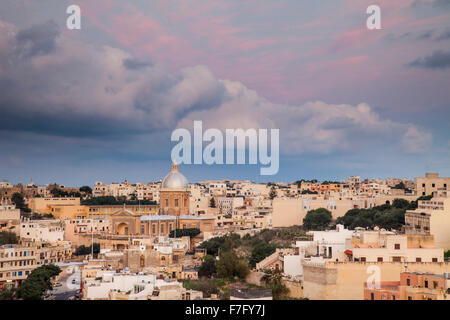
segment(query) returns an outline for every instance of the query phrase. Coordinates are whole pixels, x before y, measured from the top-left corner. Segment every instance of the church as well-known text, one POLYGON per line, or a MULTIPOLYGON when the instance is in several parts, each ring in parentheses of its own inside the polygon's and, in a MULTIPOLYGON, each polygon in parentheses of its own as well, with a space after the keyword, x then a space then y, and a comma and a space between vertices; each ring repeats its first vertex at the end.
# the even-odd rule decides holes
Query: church
POLYGON ((160 192, 160 209, 158 215, 143 216, 137 215, 130 211, 124 208, 111 215, 112 229, 112 234, 120 236, 167 236, 173 229, 181 229, 198 228, 202 234, 214 232, 214 218, 199 217, 189 214, 189 208, 190 194, 188 181, 184 175, 179 172, 177 163, 173 163, 171 171, 164 178, 161 183, 160 192))
POLYGON ((179 172, 177 164, 173 162, 171 172, 166 175, 162 181, 160 189, 160 214, 174 216, 186 215, 189 214, 189 200, 190 196, 188 180, 186 179, 184 175, 179 172))

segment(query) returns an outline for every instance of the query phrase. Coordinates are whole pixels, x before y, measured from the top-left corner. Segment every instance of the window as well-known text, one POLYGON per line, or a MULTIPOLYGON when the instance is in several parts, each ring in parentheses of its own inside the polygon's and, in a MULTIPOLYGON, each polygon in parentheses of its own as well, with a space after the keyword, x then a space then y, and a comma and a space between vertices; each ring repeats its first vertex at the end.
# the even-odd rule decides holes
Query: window
POLYGON ((432 258, 432 262, 438 262, 438 259, 436 258, 432 258))
POLYGON ((410 279, 408 278, 406 282, 407 286, 410 286, 410 279))
POLYGON ((401 257, 393 257, 392 260, 394 262, 401 262, 401 257))
POLYGON ((420 257, 418 257, 417 259, 416 257, 416 262, 422 262, 420 257))
POLYGON ((152 224, 152 234, 155 234, 156 232, 156 225, 154 224, 152 224))
POLYGON ((162 233, 163 235, 164 231, 164 225, 162 225, 164 224, 160 225, 160 233, 162 233))
POLYGON ((434 182, 432 185, 433 189, 435 186, 434 182))
POLYGON ((175 207, 178 207, 179 205, 179 200, 177 199, 175 199, 175 207))
POLYGON ((366 262, 366 257, 361 257, 360 260, 362 262, 366 262))
POLYGON ((408 300, 412 300, 412 297, 410 296, 408 296, 408 300))
POLYGON ((400 250, 400 244, 395 244, 395 250, 400 250))
POLYGON ((370 293, 370 300, 374 300, 374 293, 370 293))
POLYGON ((168 199, 165 199, 165 206, 168 207, 169 206, 169 202, 168 199))
POLYGON ((396 300, 395 295, 392 295, 392 300, 396 300))
POLYGON ((423 182, 422 187, 425 187, 425 183, 424 184, 423 182))
POLYGON ((424 285, 425 288, 428 288, 428 280, 425 280, 424 285))
POLYGON ((377 262, 383 262, 383 257, 378 257, 377 260, 377 262))

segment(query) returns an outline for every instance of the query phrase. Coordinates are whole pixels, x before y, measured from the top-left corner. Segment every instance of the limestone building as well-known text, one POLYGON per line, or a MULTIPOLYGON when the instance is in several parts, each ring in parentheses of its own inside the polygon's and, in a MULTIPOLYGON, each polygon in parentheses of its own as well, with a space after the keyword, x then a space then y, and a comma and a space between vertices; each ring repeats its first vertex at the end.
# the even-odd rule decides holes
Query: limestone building
POLYGON ((189 201, 190 195, 188 181, 183 174, 178 171, 178 165, 175 163, 173 163, 171 172, 165 176, 161 183, 160 196, 160 213, 166 215, 176 216, 185 215, 189 214, 189 201))

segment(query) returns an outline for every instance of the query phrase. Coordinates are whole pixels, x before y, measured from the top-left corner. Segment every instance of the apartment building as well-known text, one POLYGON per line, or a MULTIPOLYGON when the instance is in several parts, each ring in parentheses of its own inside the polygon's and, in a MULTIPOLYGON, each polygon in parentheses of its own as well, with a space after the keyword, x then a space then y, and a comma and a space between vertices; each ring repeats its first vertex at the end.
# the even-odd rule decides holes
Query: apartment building
POLYGON ((182 283, 172 280, 158 279, 156 274, 147 274, 143 273, 137 274, 132 274, 125 272, 120 273, 112 272, 103 272, 101 275, 97 274, 95 278, 83 277, 83 299, 86 300, 186 300, 203 299, 203 294, 198 291, 188 290, 183 287, 182 283))
POLYGON ((45 214, 56 213, 56 210, 51 210, 52 207, 76 206, 80 206, 80 198, 72 197, 68 197, 52 198, 49 197, 45 198, 31 198, 29 201, 29 208, 34 212, 45 214))
POLYGON ((236 209, 236 208, 241 207, 244 205, 244 198, 242 197, 219 197, 217 200, 217 205, 219 209, 222 214, 234 214, 236 209))
POLYGON ((415 210, 408 210, 405 214, 405 234, 412 234, 433 235, 434 237, 436 246, 443 248, 450 251, 450 198, 448 192, 435 192, 441 197, 434 197, 429 200, 418 200, 418 208, 415 210))
POLYGON ((434 239, 432 235, 399 235, 386 232, 382 230, 377 231, 363 231, 354 235, 351 241, 351 245, 350 254, 353 261, 368 262, 425 262, 444 262, 444 250, 441 248, 435 248, 434 239))
POLYGON ((399 281, 399 275, 403 272, 416 272, 442 274, 445 272, 450 272, 450 263, 412 262, 408 263, 400 262, 358 262, 354 261, 346 262, 338 262, 329 260, 321 261, 303 261, 303 266, 304 278, 303 282, 304 296, 311 300, 364 300, 364 283, 368 282, 373 275, 378 276, 379 281, 399 281))
POLYGON ((415 184, 416 194, 420 196, 425 195, 431 195, 439 189, 443 189, 445 190, 450 189, 450 177, 439 177, 439 173, 426 173, 425 177, 419 177, 415 178, 415 184))
POLYGON ((14 233, 19 234, 20 230, 20 209, 15 209, 17 208, 13 205, 0 205, 0 232, 3 231, 16 232, 14 233))
POLYGON ((50 219, 52 220, 25 220, 21 223, 20 228, 20 239, 36 242, 53 242, 60 241, 64 240, 64 223, 60 220, 50 219))
POLYGON ((450 300, 450 273, 445 272, 442 274, 438 274, 418 272, 402 272, 400 275, 400 281, 384 281, 379 284, 364 283, 364 299, 367 300, 450 300))
POLYGON ((25 279, 26 279, 30 272, 37 267, 37 251, 35 247, 16 244, 8 244, 0 246, 0 289, 7 286, 17 287, 25 279))

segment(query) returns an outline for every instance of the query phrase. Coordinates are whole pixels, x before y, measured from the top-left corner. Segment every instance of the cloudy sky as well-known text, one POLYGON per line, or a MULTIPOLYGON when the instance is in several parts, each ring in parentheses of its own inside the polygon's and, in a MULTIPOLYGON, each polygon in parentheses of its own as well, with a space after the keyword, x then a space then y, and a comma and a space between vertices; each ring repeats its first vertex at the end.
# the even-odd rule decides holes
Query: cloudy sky
POLYGON ((366 29, 366 8, 373 3, 368 0, 285 0, 277 1, 243 0, 237 1, 188 0, 123 1, 107 0, 2 0, 0 5, 0 179, 15 183, 33 181, 39 185, 54 182, 77 186, 102 181, 107 183, 123 181, 142 182, 161 179, 170 168, 171 134, 175 128, 192 129, 194 120, 203 120, 203 128, 280 128, 280 170, 276 176, 259 176, 259 165, 185 165, 180 168, 190 181, 218 178, 238 178, 259 181, 294 181, 302 178, 341 179, 353 174, 371 178, 423 176, 425 171, 435 171, 444 176, 450 176, 450 0, 377 0, 381 8, 382 30, 366 29), (81 7, 82 30, 66 29, 66 7, 75 3, 81 7))

